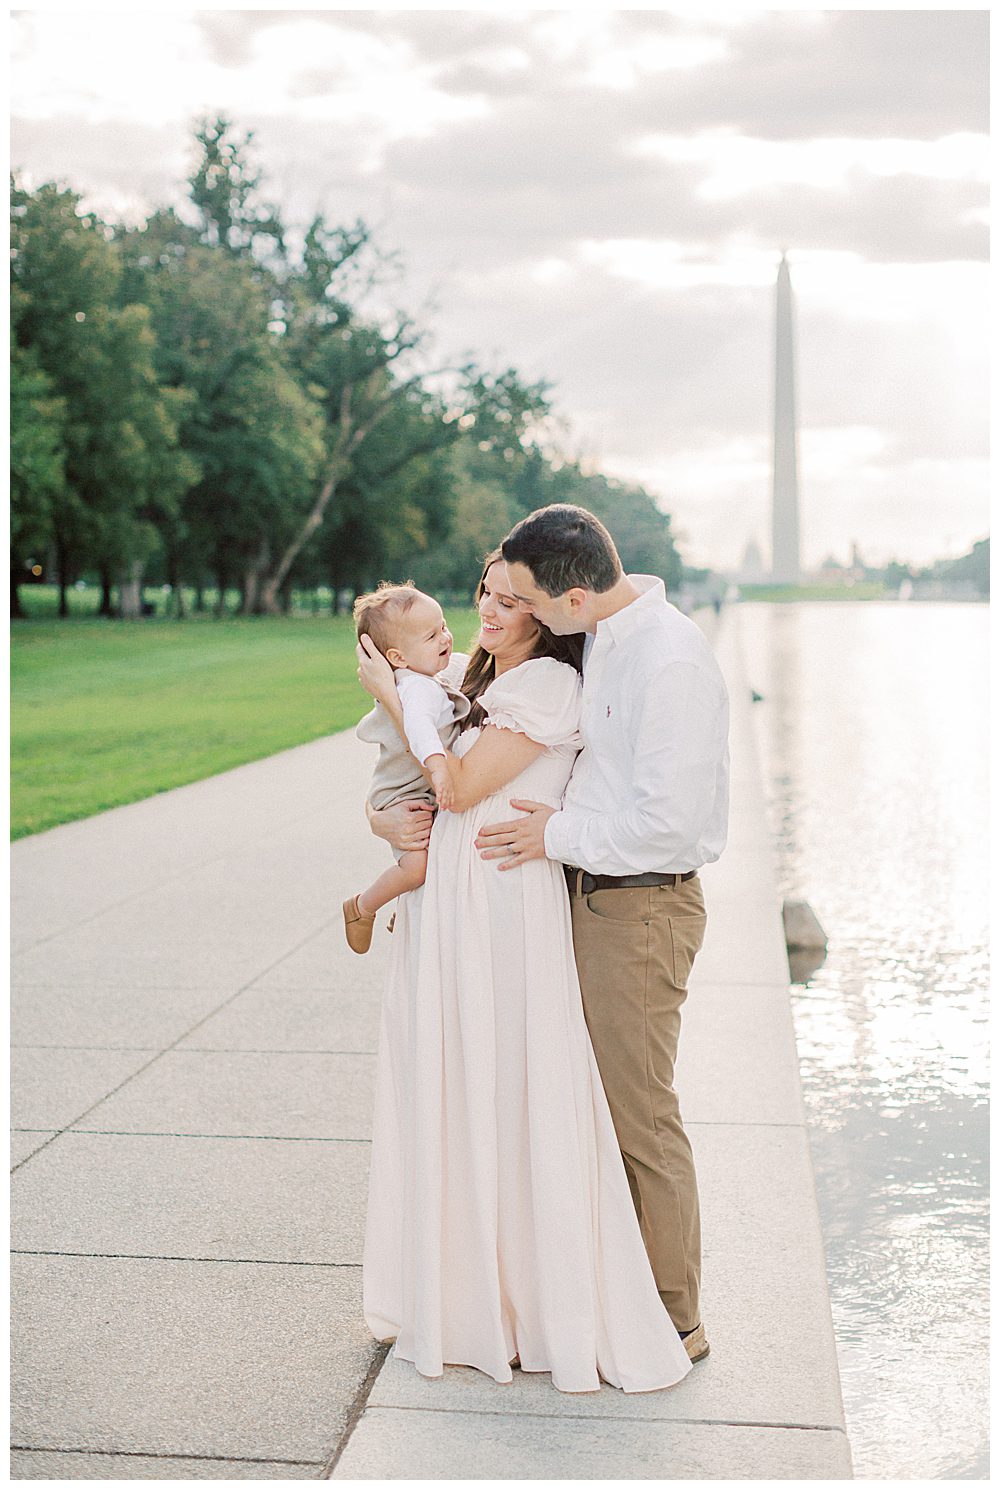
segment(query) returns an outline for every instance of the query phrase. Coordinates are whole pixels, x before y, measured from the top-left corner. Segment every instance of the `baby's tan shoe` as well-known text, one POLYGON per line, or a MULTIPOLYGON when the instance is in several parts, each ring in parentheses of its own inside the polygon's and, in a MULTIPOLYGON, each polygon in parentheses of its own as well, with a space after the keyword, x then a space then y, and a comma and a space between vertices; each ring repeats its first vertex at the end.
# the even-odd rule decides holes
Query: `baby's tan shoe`
POLYGON ((356 895, 343 903, 343 909, 346 937, 349 945, 354 952, 361 954, 366 953, 370 948, 375 920, 375 915, 363 915, 358 908, 358 899, 356 895))

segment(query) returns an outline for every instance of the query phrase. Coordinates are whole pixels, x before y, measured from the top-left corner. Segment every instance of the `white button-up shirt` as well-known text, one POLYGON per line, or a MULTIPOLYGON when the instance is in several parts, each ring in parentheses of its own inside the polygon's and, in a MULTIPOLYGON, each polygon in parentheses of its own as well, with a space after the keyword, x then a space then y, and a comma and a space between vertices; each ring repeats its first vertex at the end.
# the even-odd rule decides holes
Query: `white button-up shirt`
POLYGON ((549 818, 545 831, 546 855, 597 874, 681 873, 717 860, 726 844, 728 816, 728 696, 721 672, 701 629, 667 601, 663 581, 653 576, 629 575, 640 597, 599 624, 585 659, 581 732, 585 747, 576 762, 561 811, 549 818))

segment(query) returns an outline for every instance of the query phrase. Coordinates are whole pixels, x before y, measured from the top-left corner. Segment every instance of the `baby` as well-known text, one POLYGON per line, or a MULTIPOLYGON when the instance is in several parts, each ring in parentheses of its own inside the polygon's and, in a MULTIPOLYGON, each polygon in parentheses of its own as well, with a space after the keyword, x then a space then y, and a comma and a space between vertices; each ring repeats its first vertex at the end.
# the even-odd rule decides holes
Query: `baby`
MULTIPOLYGON (((368 800, 376 811, 403 801, 421 800, 447 808, 453 800, 445 752, 459 733, 459 720, 469 712, 469 700, 434 677, 446 667, 452 655, 452 639, 439 604, 409 583, 401 585, 382 584, 376 591, 359 597, 353 607, 358 637, 368 635, 393 668, 402 709, 406 743, 401 738, 388 712, 377 702, 356 728, 357 737, 380 746, 368 800), (425 765, 435 788, 432 793, 420 767, 425 765)), ((376 912, 394 898, 425 883, 427 851, 394 851, 397 862, 366 889, 344 902, 343 909, 347 942, 356 953, 365 953, 370 947, 376 912)))

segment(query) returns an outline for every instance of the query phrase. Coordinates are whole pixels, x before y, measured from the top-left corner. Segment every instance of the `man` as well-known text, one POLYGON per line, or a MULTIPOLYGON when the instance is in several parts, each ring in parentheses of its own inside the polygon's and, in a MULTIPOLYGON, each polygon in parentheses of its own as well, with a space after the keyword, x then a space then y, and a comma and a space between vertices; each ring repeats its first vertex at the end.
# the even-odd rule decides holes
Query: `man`
POLYGON ((667 602, 663 582, 655 577, 624 574, 614 543, 603 525, 583 508, 559 504, 540 509, 518 523, 501 547, 511 590, 534 616, 558 635, 585 631, 582 731, 583 744, 561 809, 512 799, 520 819, 483 827, 476 843, 484 858, 501 858, 500 868, 512 870, 531 859, 547 856, 565 863, 571 899, 574 944, 585 1013, 657 1287, 693 1362, 710 1351, 700 1316, 700 1213, 693 1160, 673 1086, 681 1009, 693 960, 703 941, 706 919, 698 869, 719 857, 725 845, 728 809, 728 698, 721 672, 700 629, 667 602))

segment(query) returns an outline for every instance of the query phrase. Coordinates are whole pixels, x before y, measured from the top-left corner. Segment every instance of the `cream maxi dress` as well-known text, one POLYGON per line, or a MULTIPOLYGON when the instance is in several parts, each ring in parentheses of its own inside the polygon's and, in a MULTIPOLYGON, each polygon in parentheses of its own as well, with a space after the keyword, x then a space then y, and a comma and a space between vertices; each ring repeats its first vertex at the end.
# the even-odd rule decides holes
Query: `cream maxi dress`
MULTIPOLYGON (((524 732, 547 749, 506 788, 462 814, 438 813, 431 836, 425 887, 399 898, 381 1021, 370 1188, 364 1257, 364 1313, 376 1338, 396 1338, 395 1354, 432 1378, 448 1363, 473 1366, 501 1383, 511 1381, 515 1355, 524 1371, 551 1372, 553 1385, 566 1392, 597 1391, 601 1379, 632 1393, 671 1386, 686 1374, 691 1364, 658 1295, 643 1244, 609 1110, 585 1023, 574 959, 568 899, 561 865, 542 859, 502 873, 473 847, 479 826, 510 817, 512 796, 559 805, 579 747, 580 681, 573 668, 551 659, 532 659, 502 675, 480 697, 492 725, 524 732)), ((469 728, 455 744, 457 756, 470 750, 480 731, 469 728)))

